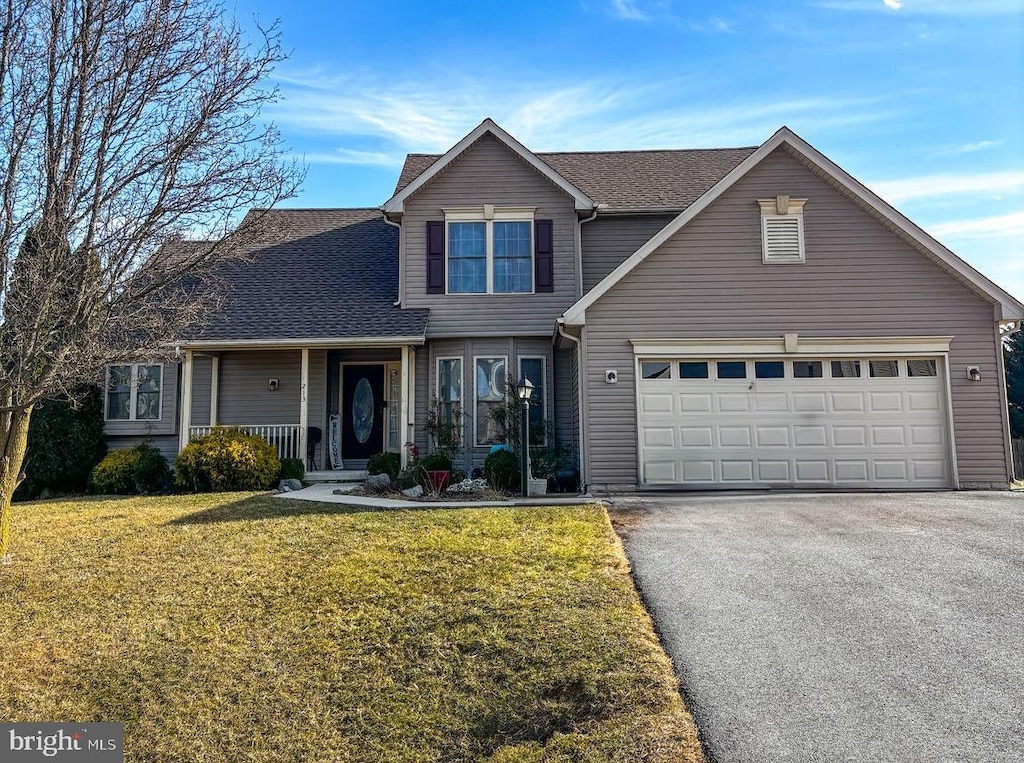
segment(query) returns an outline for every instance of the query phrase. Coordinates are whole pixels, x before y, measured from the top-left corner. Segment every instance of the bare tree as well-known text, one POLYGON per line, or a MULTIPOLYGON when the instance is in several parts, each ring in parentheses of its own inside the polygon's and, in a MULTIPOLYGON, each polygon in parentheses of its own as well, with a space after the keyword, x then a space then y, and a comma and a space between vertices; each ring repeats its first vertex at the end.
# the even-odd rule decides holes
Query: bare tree
POLYGON ((0 462, 0 558, 8 559, 11 496, 19 483, 32 407, 42 399, 64 393, 83 379, 97 378, 106 363, 153 357, 165 352, 182 330, 203 320, 204 312, 214 307, 209 291, 195 288, 226 258, 239 256, 260 225, 261 214, 251 214, 236 228, 238 213, 248 207, 267 208, 294 193, 301 170, 283 159, 276 131, 261 120, 261 108, 277 98, 266 79, 282 56, 276 28, 258 29, 254 40, 209 0, 0 0, 0 462))

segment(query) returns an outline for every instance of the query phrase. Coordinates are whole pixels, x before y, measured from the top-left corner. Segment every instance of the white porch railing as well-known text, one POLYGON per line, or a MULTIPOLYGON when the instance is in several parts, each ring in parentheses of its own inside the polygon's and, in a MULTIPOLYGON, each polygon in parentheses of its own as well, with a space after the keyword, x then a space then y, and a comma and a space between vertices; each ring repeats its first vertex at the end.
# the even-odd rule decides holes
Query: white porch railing
POLYGON ((270 425, 233 425, 211 426, 189 426, 189 440, 209 434, 216 429, 238 429, 250 434, 260 436, 272 446, 276 448, 279 458, 298 458, 305 461, 305 454, 300 454, 300 424, 274 424, 270 425))

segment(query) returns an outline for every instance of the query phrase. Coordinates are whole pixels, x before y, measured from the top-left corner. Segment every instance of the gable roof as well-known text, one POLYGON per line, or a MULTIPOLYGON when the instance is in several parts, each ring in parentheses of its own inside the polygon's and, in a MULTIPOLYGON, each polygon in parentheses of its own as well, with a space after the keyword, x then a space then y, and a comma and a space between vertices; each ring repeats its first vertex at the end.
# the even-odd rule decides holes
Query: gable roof
POLYGON ((777 148, 785 146, 804 162, 840 187, 858 204, 898 231, 921 252, 938 263, 967 285, 996 304, 1000 320, 1024 320, 1024 304, 983 275, 787 127, 783 127, 718 181, 711 188, 604 278, 592 289, 563 313, 558 322, 569 325, 584 325, 587 308, 598 300, 651 254, 710 205, 777 148))
MULTIPOLYGON (((589 197, 568 180, 542 161, 533 153, 491 119, 487 118, 472 131, 465 136, 445 154, 435 157, 411 179, 392 196, 381 208, 385 213, 404 212, 404 201, 443 170, 453 161, 485 134, 489 134, 504 144, 526 162, 574 199, 576 210, 589 211, 596 205, 589 197)), ((429 155, 416 155, 424 158, 429 155)))
MULTIPOLYGON (((695 201, 731 170, 755 151, 757 147, 738 148, 575 152, 537 152, 535 156, 583 191, 605 211, 663 210, 670 212, 683 210, 695 201)), ((396 187, 396 194, 407 186, 441 156, 434 154, 408 154, 396 187)))
POLYGON ((205 327, 182 336, 182 345, 202 345, 286 342, 294 340, 368 339, 423 340, 429 310, 425 309, 402 309, 394 305, 398 292, 398 229, 386 223, 378 209, 277 209, 266 212, 266 225, 275 231, 274 243, 252 250, 247 258, 224 263, 215 272, 222 304, 205 327))

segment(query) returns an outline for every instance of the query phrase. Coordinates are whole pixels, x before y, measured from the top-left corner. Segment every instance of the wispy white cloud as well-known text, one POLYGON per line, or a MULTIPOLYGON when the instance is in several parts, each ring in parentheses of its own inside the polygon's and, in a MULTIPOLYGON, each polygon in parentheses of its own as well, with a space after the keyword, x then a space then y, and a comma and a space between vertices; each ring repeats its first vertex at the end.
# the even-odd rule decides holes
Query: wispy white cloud
POLYGON ((940 174, 875 182, 869 184, 878 194, 887 200, 895 203, 946 196, 973 194, 986 194, 990 196, 1001 193, 1023 191, 1024 187, 1024 170, 1010 170, 994 172, 965 174, 940 174))
POLYGON ((635 21, 647 21, 650 17, 646 12, 641 9, 637 0, 613 0, 611 5, 613 14, 618 17, 626 20, 635 21))
POLYGON ((981 140, 983 141, 971 142, 957 146, 951 151, 954 153, 971 153, 985 150, 993 148, 1003 144, 1005 140, 981 140))
POLYGON ((494 78, 454 82, 444 77, 432 77, 421 82, 391 83, 386 87, 371 79, 325 77, 316 72, 305 74, 291 73, 280 79, 283 97, 270 115, 285 127, 340 145, 340 150, 307 157, 310 161, 362 164, 392 164, 392 158, 409 151, 440 152, 448 149, 485 117, 489 115, 534 150, 562 150, 688 147, 759 144, 785 122, 798 131, 821 133, 879 120, 887 116, 877 100, 834 97, 791 98, 767 96, 758 102, 745 98, 723 103, 706 95, 706 85, 684 79, 643 84, 605 80, 571 83, 505 80, 494 78), (692 90, 693 96, 678 95, 667 102, 664 92, 685 93, 692 90))
POLYGON ((339 148, 331 152, 317 152, 302 154, 295 154, 296 158, 304 160, 310 163, 323 164, 365 165, 369 166, 400 167, 405 159, 404 154, 391 152, 365 151, 339 148))
POLYGON ((950 221, 933 225, 929 227, 930 232, 938 238, 1016 238, 1024 236, 1024 209, 1013 212, 994 216, 950 221))
POLYGON ((824 8, 845 11, 880 12, 890 12, 897 10, 903 13, 919 15, 965 16, 981 16, 1014 15, 1024 11, 1024 0, 817 0, 811 4, 824 8))

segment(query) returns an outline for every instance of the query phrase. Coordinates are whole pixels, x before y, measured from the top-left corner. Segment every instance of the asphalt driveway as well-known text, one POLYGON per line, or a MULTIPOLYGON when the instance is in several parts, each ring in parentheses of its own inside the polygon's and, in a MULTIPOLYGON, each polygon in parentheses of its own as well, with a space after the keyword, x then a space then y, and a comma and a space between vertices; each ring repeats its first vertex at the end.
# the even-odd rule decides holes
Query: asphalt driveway
POLYGON ((679 674, 711 761, 1024 761, 1024 493, 927 493, 923 494, 845 494, 693 498, 616 499, 610 512, 623 541, 638 585, 679 674))

